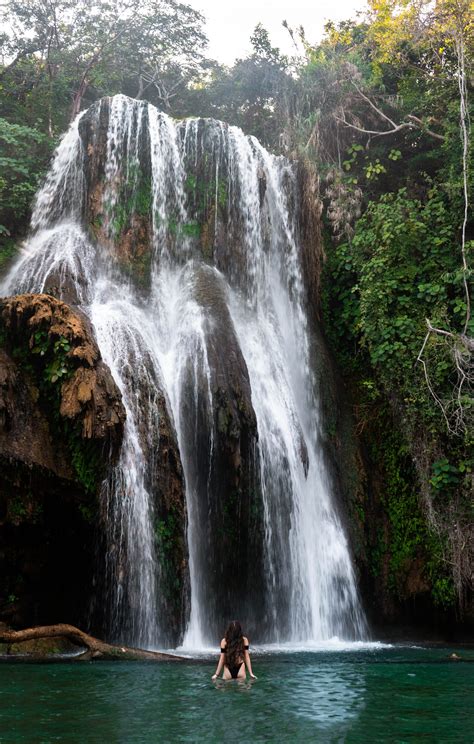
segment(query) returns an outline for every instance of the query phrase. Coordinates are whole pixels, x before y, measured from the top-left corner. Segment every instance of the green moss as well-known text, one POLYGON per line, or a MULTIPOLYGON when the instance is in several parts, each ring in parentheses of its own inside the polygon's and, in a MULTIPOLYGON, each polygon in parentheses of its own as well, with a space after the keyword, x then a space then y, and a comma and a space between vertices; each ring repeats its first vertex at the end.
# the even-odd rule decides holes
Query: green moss
POLYGON ((149 175, 142 169, 138 160, 131 160, 126 169, 126 177, 122 179, 118 189, 118 195, 116 199, 104 202, 104 211, 109 220, 113 238, 118 239, 130 225, 134 215, 142 218, 151 217, 153 196, 149 175))
POLYGON ((77 428, 70 434, 67 441, 69 449, 71 453, 72 463, 76 473, 78 480, 83 486, 86 492, 91 495, 96 493, 103 477, 104 466, 102 457, 96 442, 83 438, 78 431, 77 428))
POLYGON ((112 233, 115 239, 118 239, 130 222, 131 213, 130 204, 120 201, 114 205, 110 224, 112 233))
POLYGON ((381 528, 369 550, 370 568, 372 575, 377 576, 381 574, 384 565, 388 565, 388 591, 401 599, 405 597, 407 576, 415 563, 422 566, 423 578, 432 588, 433 602, 446 605, 455 601, 455 593, 443 557, 446 547, 441 536, 431 531, 421 508, 417 475, 410 454, 407 442, 391 423, 387 428, 386 423, 391 420, 389 411, 385 407, 379 411, 378 421, 370 437, 370 460, 376 463, 383 480, 378 497, 386 517, 387 535, 381 528))
MULTIPOLYGON (((69 357, 71 346, 69 340, 63 336, 56 337, 49 335, 48 330, 40 329, 35 331, 29 342, 25 339, 23 344, 14 346, 11 352, 13 357, 24 373, 33 380, 39 391, 39 401, 48 419, 53 436, 67 445, 77 479, 89 496, 96 493, 103 477, 104 468, 102 454, 94 441, 82 437, 82 422, 71 422, 60 415, 61 395, 62 384, 71 377, 76 368, 75 360, 69 357)), ((9 334, 3 325, 1 329, 4 344, 8 349, 10 341, 9 334)), ((22 509, 21 505, 16 506, 14 500, 12 508, 22 509)), ((18 512, 18 518, 22 513, 18 512)))
POLYGON ((148 289, 151 275, 151 268, 152 256, 151 251, 148 250, 140 255, 133 256, 125 261, 121 262, 121 267, 125 275, 134 280, 138 288, 148 289))
POLYGON ((153 197, 151 186, 149 182, 142 182, 139 187, 132 200, 132 207, 136 212, 139 215, 143 217, 151 214, 153 197))
POLYGON ((177 512, 172 508, 169 512, 155 521, 155 542, 162 573, 161 590, 168 602, 175 603, 180 602, 180 595, 182 587, 182 576, 179 568, 182 562, 184 550, 182 531, 182 520, 177 512))
POLYGON ((97 504, 79 504, 79 511, 84 521, 88 524, 92 525, 96 523, 97 519, 97 504))
POLYGON ((232 417, 226 406, 219 406, 217 414, 217 428, 219 433, 223 434, 227 434, 230 423, 232 417))
POLYGON ((182 224, 182 232, 184 236, 194 238, 199 238, 201 233, 201 227, 198 222, 194 221, 187 223, 182 224))
POLYGON ((198 177, 192 174, 188 175, 185 182, 185 191, 188 205, 194 214, 195 218, 199 224, 203 224, 207 220, 210 210, 217 207, 223 212, 227 209, 228 203, 228 179, 221 175, 217 180, 211 175, 212 171, 206 175, 206 163, 204 158, 200 165, 203 169, 203 173, 198 177))
MULTIPOLYGON (((7 514, 7 521, 16 526, 26 523, 31 524, 36 524, 41 521, 43 510, 41 505, 35 502, 32 492, 25 493, 18 492, 8 499, 7 514)), ((12 599, 11 602, 16 601, 12 599)))

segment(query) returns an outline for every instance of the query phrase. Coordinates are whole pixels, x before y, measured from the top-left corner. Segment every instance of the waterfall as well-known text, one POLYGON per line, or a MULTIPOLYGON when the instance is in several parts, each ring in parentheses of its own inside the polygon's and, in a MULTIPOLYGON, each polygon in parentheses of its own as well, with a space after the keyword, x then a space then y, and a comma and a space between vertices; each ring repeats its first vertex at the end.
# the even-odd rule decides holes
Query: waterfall
POLYGON ((111 465, 101 490, 104 542, 102 571, 109 636, 148 647, 181 641, 193 648, 214 642, 226 618, 239 616, 254 638, 267 641, 324 640, 333 637, 362 638, 367 630, 359 602, 348 542, 335 503, 332 480, 325 463, 314 362, 315 349, 309 320, 298 232, 297 174, 293 165, 284 158, 271 155, 255 139, 219 121, 198 119, 176 122, 146 103, 117 96, 103 100, 78 117, 59 145, 49 173, 35 203, 30 238, 2 286, 2 294, 55 291, 61 299, 79 306, 90 317, 102 355, 121 391, 127 415, 123 444, 118 461, 111 465), (168 503, 162 519, 163 476, 159 442, 164 426, 175 442, 184 480, 186 515, 181 528, 186 528, 189 586, 183 580, 176 589, 169 556, 178 526, 168 503))

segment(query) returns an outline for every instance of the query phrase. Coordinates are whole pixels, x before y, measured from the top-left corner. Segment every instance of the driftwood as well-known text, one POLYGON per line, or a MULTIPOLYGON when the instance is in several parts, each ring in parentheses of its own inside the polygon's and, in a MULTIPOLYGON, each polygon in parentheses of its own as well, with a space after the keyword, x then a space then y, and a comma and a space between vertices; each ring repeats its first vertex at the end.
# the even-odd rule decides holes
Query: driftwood
POLYGON ((90 660, 94 659, 109 660, 170 661, 181 661, 185 658, 170 654, 109 644, 85 633, 74 626, 66 624, 57 624, 55 625, 33 627, 22 630, 13 630, 0 626, 0 643, 13 644, 48 638, 65 638, 77 646, 83 648, 85 652, 69 658, 71 660, 90 660))

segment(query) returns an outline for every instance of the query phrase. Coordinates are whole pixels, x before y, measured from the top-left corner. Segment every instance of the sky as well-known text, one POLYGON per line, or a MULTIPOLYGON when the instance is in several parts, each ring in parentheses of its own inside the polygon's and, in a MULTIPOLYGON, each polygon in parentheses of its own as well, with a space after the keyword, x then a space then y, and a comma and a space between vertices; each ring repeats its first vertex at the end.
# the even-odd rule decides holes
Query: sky
POLYGON ((293 29, 303 24, 308 41, 315 43, 322 38, 324 23, 329 20, 336 21, 354 17, 357 11, 365 10, 366 4, 364 0, 316 0, 309 2, 286 0, 243 0, 239 3, 234 0, 187 0, 187 4, 198 10, 207 18, 206 31, 209 38, 209 55, 224 64, 232 64, 236 57, 244 57, 251 51, 250 36, 257 23, 261 22, 269 32, 272 45, 280 48, 284 54, 294 54, 295 50, 288 33, 280 24, 286 19, 293 29))

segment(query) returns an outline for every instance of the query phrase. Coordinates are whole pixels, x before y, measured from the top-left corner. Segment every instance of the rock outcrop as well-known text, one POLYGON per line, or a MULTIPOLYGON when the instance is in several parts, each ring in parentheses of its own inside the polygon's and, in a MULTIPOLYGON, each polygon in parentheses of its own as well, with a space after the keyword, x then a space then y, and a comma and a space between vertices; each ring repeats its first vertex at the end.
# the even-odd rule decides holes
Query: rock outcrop
POLYGON ((105 98, 91 106, 81 119, 79 129, 85 152, 84 169, 86 191, 84 202, 84 220, 94 240, 115 259, 125 274, 131 277, 140 288, 148 288, 150 283, 150 265, 153 246, 152 239, 152 197, 150 185, 150 144, 144 128, 132 163, 132 153, 122 152, 116 155, 122 159, 120 173, 115 174, 113 184, 109 183, 110 175, 106 177, 107 139, 110 111, 110 99, 105 98), (118 191, 120 195, 117 207, 108 203, 107 187, 118 191))
POLYGON ((196 519, 199 532, 200 565, 206 566, 207 584, 201 589, 210 624, 218 633, 239 606, 244 616, 258 618, 260 627, 248 628, 254 638, 262 632, 264 587, 263 564, 264 534, 262 498, 259 477, 257 421, 252 404, 249 376, 224 296, 222 281, 217 271, 202 265, 195 269, 195 299, 203 309, 207 324, 206 349, 211 378, 210 383, 212 410, 208 409, 209 383, 204 374, 198 380, 198 405, 193 407, 195 379, 189 376, 189 396, 184 396, 186 407, 183 417, 189 427, 186 438, 195 447, 193 480, 198 494, 196 519), (209 441, 213 446, 209 455, 209 441))
POLYGON ((73 423, 83 439, 95 439, 104 447, 116 452, 121 441, 125 414, 119 391, 107 367, 103 362, 91 328, 85 316, 64 303, 48 295, 32 295, 26 294, 3 299, 0 304, 1 324, 4 335, 6 348, 18 359, 17 366, 23 373, 27 367, 31 383, 36 387, 37 397, 55 395, 59 403, 58 420, 64 419, 73 423))
POLYGON ((20 295, 0 300, 0 615, 18 622, 55 620, 55 608, 60 608, 74 619, 80 616, 86 592, 81 596, 81 588, 91 581, 99 486, 108 462, 117 454, 121 441, 125 416, 120 393, 103 361, 87 319, 68 305, 47 295, 20 295), (85 553, 79 560, 77 553, 85 553))

